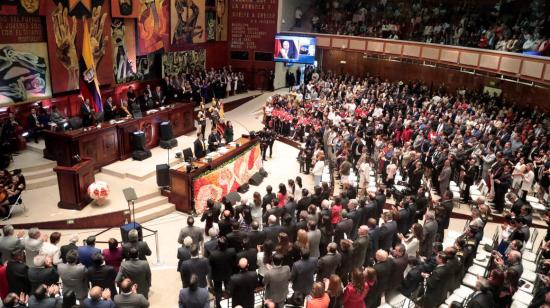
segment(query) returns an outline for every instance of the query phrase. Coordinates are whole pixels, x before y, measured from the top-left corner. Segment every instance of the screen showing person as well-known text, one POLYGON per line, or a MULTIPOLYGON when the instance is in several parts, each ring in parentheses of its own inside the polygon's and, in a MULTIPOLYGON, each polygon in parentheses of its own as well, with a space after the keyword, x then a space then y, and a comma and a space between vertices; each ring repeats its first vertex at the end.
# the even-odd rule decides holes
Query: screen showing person
POLYGON ((294 36, 278 34, 275 37, 274 61, 279 62, 313 64, 315 60, 316 39, 314 37, 302 36, 294 36))
POLYGON ((278 58, 287 59, 295 59, 298 53, 296 51, 296 45, 294 41, 293 40, 283 39, 279 39, 281 40, 276 40, 276 44, 278 47, 276 54, 277 59, 278 58))

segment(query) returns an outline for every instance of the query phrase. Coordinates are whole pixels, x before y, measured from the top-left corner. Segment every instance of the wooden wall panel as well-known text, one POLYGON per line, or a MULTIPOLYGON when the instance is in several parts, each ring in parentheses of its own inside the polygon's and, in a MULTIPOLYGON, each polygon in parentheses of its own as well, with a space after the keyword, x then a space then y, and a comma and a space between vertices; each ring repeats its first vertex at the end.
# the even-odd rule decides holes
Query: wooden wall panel
POLYGON ((376 52, 380 52, 380 53, 384 51, 384 44, 383 42, 373 41, 369 41, 368 43, 367 50, 369 51, 376 52))
POLYGON ((403 45, 401 44, 386 43, 385 46, 385 53, 394 54, 400 55, 402 53, 403 45))
POLYGON ((333 39, 332 40, 332 47, 337 48, 348 48, 348 41, 347 39, 335 38, 333 39))
POLYGON ((531 77, 538 78, 542 78, 542 74, 544 69, 544 63, 540 62, 530 61, 523 61, 521 69, 521 74, 524 75, 531 77))
POLYGON ((479 59, 479 55, 478 53, 466 52, 461 52, 460 55, 460 64, 464 65, 473 66, 478 66, 479 59))
POLYGON ((442 50, 440 56, 440 60, 447 62, 454 63, 458 63, 459 56, 459 52, 455 50, 442 50))
POLYGON ((550 64, 546 64, 545 69, 544 76, 542 77, 546 80, 550 81, 550 64))
POLYGON ((352 49, 364 51, 366 47, 366 41, 364 40, 349 40, 349 48, 352 49))
POLYGON ((520 71, 521 62, 522 61, 517 58, 507 57, 502 57, 501 59, 500 66, 500 70, 507 72, 518 74, 520 71))
POLYGON ((423 47, 421 56, 424 58, 434 60, 438 60, 439 58, 439 49, 428 47, 423 47))
POLYGON ((480 61, 479 63, 480 67, 486 68, 492 70, 498 70, 499 66, 499 58, 498 56, 486 55, 481 55, 480 61))
POLYGON ((317 45, 321 47, 330 47, 331 45, 331 39, 328 37, 317 37, 317 45))
POLYGON ((420 55, 421 48, 418 46, 413 45, 409 45, 405 44, 403 50, 403 55, 413 57, 419 57, 420 55))

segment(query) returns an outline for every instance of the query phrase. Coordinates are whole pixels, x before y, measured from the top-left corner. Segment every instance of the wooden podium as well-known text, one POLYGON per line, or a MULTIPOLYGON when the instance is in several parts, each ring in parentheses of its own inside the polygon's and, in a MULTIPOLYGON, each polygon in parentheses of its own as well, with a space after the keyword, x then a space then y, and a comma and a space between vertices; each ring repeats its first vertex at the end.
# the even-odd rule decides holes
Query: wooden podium
POLYGON ((53 169, 57 174, 60 199, 58 206, 60 208, 81 210, 92 201, 87 191, 89 185, 95 181, 94 170, 94 163, 92 158, 82 158, 80 162, 72 166, 58 166, 53 169))

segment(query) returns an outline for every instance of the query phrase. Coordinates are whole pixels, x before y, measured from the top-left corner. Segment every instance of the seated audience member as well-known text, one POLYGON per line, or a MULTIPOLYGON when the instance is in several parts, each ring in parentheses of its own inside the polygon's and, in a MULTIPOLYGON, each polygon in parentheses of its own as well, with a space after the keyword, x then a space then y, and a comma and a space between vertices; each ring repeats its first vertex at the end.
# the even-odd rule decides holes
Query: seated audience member
POLYGON ((56 125, 57 126, 56 130, 64 130, 65 128, 65 124, 67 123, 67 119, 61 112, 58 108, 57 106, 53 105, 51 109, 50 121, 56 125))

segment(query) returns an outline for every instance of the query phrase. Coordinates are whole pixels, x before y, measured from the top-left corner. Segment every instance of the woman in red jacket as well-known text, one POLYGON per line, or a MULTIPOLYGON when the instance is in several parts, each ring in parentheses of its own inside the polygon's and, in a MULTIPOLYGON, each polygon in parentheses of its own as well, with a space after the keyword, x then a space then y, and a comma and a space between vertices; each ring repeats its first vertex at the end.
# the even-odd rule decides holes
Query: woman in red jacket
POLYGON ((364 275, 361 270, 356 268, 352 273, 352 281, 347 286, 344 291, 343 298, 343 308, 364 308, 365 304, 364 300, 367 294, 368 294, 369 286, 365 281, 364 275))

